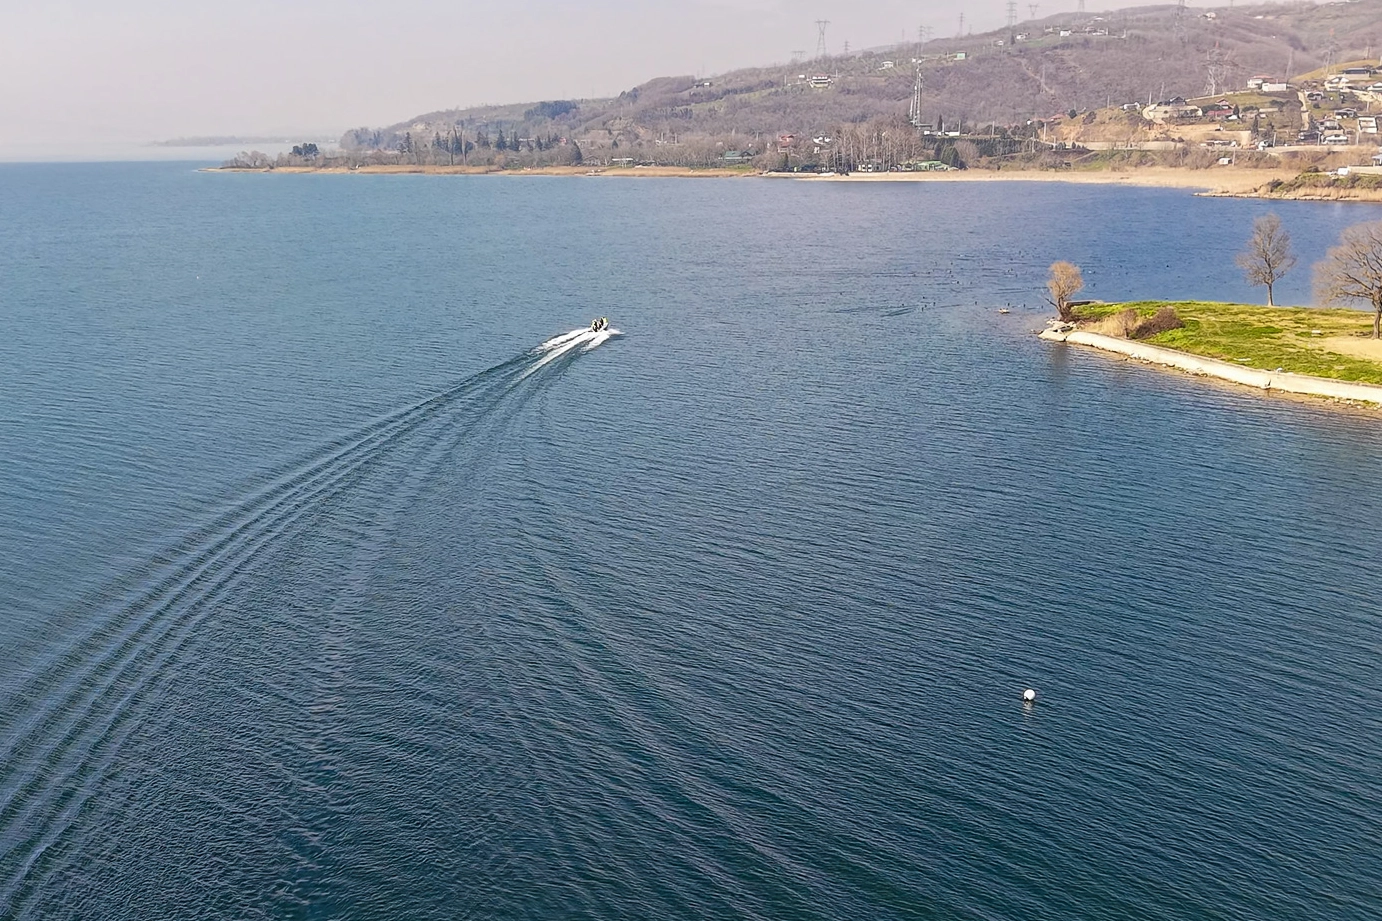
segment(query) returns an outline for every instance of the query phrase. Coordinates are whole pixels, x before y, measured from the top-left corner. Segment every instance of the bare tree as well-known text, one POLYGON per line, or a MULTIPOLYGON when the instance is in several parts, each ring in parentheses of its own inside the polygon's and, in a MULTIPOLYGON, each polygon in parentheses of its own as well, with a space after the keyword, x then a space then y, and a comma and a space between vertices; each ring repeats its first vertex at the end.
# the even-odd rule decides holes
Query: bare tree
POLYGON ((1296 258, 1291 252, 1289 235, 1282 226, 1280 219, 1275 213, 1269 213, 1254 220, 1252 236, 1246 249, 1236 257, 1236 263, 1244 272, 1249 285, 1264 285, 1267 290, 1268 306, 1274 306, 1273 293, 1274 284, 1296 264, 1296 258))
POLYGON ((1050 294, 1048 302, 1056 308, 1060 319, 1067 322, 1074 320, 1071 300, 1084 286, 1081 270, 1075 265, 1067 261, 1057 261, 1050 266, 1050 274, 1046 286, 1050 294))
POLYGON ((1315 283, 1318 296, 1323 302, 1339 304, 1362 300, 1370 304, 1374 312, 1373 338, 1382 338, 1382 221, 1355 225, 1342 232, 1339 245, 1330 249, 1323 260, 1315 265, 1315 283))

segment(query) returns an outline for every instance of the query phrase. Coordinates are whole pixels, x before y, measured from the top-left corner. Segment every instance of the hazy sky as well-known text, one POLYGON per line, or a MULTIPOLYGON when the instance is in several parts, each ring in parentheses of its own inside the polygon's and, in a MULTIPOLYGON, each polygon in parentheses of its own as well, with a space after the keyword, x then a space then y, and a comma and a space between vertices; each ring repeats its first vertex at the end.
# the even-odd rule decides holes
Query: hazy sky
MULTIPOLYGON (((793 50, 816 51, 816 19, 828 19, 828 50, 856 49, 914 39, 923 23, 939 37, 956 35, 961 9, 977 31, 1003 23, 1005 0, 985 0, 961 6, 936 0, 675 0, 628 0, 475 2, 471 0, 215 0, 0 0, 0 159, 117 155, 147 141, 184 136, 337 133, 348 127, 385 124, 448 106, 613 94, 657 75, 715 73, 739 66, 788 61, 793 50)), ((1075 0, 1047 1, 1039 16, 1075 8, 1075 0)))

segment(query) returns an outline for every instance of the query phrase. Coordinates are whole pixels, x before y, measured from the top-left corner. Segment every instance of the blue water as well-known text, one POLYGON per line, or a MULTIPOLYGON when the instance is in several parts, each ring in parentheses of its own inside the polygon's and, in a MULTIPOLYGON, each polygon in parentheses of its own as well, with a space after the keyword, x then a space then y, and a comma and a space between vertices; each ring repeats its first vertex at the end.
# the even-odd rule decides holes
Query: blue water
MULTIPOLYGON (((1082 264, 1092 297, 1255 298, 1231 265, 1264 202, 1196 198, 1180 191, 1049 185, 221 175, 170 164, 0 167, 0 918, 591 918, 1356 919, 1382 916, 1382 619, 1377 598, 1382 430, 1376 413, 1266 397, 1039 341, 1041 280, 1054 258, 1082 264), (543 363, 542 343, 603 313, 624 334, 543 363)), ((1277 288, 1284 302, 1308 300, 1309 266, 1350 222, 1382 218, 1371 206, 1276 203, 1303 264, 1277 288)))

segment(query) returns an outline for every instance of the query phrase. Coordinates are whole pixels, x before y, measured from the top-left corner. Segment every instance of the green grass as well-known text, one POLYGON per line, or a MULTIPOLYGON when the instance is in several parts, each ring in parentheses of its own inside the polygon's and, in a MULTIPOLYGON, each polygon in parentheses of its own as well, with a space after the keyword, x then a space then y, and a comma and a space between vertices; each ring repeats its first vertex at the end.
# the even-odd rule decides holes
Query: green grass
POLYGON ((1141 301, 1122 303, 1085 305, 1076 309, 1080 320, 1097 320, 1131 308, 1141 316, 1151 316, 1159 307, 1172 306, 1185 323, 1184 328, 1164 332, 1145 340, 1149 343, 1264 370, 1280 369, 1296 373, 1342 380, 1382 384, 1382 363, 1330 352, 1323 341, 1330 337, 1371 337, 1373 316, 1370 311, 1267 306, 1204 302, 1141 301))

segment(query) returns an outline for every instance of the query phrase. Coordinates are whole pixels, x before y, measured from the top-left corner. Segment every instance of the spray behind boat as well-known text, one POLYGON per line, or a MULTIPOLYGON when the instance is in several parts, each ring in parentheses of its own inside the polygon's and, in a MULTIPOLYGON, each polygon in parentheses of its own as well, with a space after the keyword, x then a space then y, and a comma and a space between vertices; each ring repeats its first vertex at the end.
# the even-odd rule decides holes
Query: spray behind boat
POLYGON ((577 350, 584 352, 592 350, 612 337, 623 335, 621 331, 610 326, 608 317, 599 317, 589 325, 552 338, 539 345, 534 351, 542 357, 522 374, 523 379, 556 360, 577 350))

